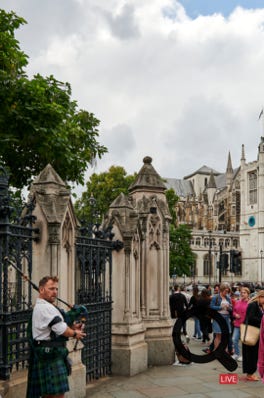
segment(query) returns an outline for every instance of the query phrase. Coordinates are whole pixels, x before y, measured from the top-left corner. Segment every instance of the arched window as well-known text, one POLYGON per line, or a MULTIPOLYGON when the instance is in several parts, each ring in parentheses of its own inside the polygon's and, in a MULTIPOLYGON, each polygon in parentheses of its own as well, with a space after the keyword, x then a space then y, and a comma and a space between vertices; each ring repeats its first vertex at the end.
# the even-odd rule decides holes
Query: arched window
POLYGON ((233 239, 233 247, 237 248, 238 247, 238 243, 237 239, 233 239))
POLYGON ((203 262, 203 274, 204 276, 208 276, 209 274, 209 256, 207 253, 204 257, 203 262))
POLYGON ((204 238, 204 246, 207 247, 209 246, 209 238, 204 238))

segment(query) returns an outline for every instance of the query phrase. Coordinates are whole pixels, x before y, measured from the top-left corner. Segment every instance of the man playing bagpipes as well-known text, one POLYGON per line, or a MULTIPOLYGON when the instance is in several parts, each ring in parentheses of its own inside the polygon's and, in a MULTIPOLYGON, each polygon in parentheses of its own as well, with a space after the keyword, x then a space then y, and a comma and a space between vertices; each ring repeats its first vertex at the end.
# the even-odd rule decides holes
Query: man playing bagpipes
POLYGON ((38 289, 39 293, 28 327, 28 334, 30 346, 30 354, 28 375, 27 398, 50 398, 54 397, 59 398, 63 398, 65 392, 69 391, 68 375, 69 375, 68 349, 66 347, 66 342, 70 336, 80 340, 86 335, 82 329, 82 322, 77 323, 73 322, 83 313, 88 312, 84 306, 74 306, 69 312, 64 312, 56 307, 53 303, 57 300, 58 290, 58 278, 55 276, 45 276, 40 280, 38 289))

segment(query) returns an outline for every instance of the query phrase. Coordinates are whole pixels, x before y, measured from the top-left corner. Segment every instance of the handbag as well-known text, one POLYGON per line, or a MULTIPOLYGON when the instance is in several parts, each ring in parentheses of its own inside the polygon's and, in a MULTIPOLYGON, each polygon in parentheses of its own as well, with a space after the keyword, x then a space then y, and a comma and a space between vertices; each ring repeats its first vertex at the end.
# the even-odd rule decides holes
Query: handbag
POLYGON ((246 319, 246 323, 242 323, 240 326, 240 330, 241 342, 246 345, 251 346, 257 345, 256 344, 259 339, 260 332, 260 328, 250 325, 248 325, 248 321, 246 319))

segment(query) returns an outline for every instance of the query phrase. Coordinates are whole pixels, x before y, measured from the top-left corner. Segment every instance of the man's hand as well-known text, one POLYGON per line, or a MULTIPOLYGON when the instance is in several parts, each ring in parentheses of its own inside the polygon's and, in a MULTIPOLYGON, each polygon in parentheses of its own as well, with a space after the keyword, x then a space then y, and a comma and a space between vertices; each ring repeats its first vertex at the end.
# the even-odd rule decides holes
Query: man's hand
POLYGON ((81 329, 74 329, 74 331, 76 335, 74 337, 78 340, 79 340, 85 337, 86 335, 86 333, 81 329))

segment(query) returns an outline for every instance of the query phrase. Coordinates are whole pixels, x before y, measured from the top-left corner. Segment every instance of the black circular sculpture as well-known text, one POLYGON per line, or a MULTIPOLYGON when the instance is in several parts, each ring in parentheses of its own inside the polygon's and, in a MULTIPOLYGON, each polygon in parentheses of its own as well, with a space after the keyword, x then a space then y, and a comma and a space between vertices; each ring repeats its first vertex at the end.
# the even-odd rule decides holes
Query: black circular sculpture
POLYGON ((228 343, 229 333, 228 326, 224 318, 215 310, 208 308, 205 313, 201 313, 197 307, 194 307, 184 312, 181 317, 178 318, 174 324, 172 335, 176 353, 177 352, 187 359, 191 362, 200 363, 208 363, 216 359, 224 366, 227 370, 232 372, 236 370, 238 366, 236 361, 226 352, 226 347, 228 343), (182 326, 185 321, 191 317, 197 317, 200 321, 203 316, 208 316, 216 321, 219 325, 222 331, 221 336, 221 340, 219 346, 213 351, 205 355, 197 355, 186 349, 182 342, 181 337, 181 332, 182 326))

